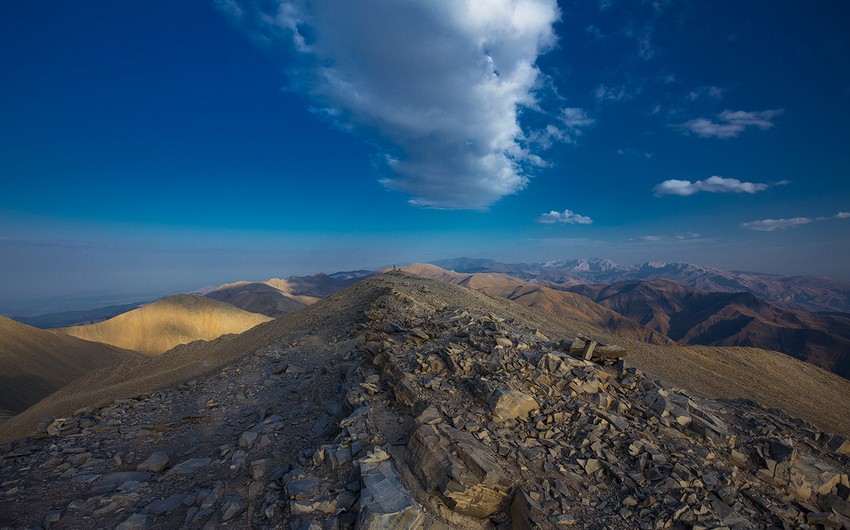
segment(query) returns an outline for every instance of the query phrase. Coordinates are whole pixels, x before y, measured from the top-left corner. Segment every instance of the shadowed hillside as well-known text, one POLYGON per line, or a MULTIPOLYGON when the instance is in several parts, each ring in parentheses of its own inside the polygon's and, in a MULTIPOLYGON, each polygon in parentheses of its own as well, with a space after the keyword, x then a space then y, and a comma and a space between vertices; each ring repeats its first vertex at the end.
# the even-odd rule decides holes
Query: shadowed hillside
POLYGON ((197 295, 177 295, 162 299, 154 303, 96 324, 63 328, 59 330, 72 336, 151 354, 160 354, 178 345, 198 340, 211 340, 226 334, 239 333, 271 319, 263 315, 248 312, 228 304, 197 295))
POLYGON ((663 280, 620 282, 609 286, 597 285, 573 286, 570 290, 594 300, 600 304, 644 325, 660 332, 681 343, 721 346, 749 346, 780 351, 850 378, 850 318, 840 315, 829 315, 779 309, 748 293, 726 293, 710 292, 663 280))
POLYGON ((258 282, 239 282, 218 287, 204 296, 230 304, 246 311, 257 313, 276 318, 307 305, 306 303, 288 296, 278 289, 266 283, 258 282))
POLYGON ((106 345, 83 340, 54 331, 37 329, 0 316, 0 421, 29 407, 48 395, 93 370, 130 360, 143 358, 140 354, 106 345))

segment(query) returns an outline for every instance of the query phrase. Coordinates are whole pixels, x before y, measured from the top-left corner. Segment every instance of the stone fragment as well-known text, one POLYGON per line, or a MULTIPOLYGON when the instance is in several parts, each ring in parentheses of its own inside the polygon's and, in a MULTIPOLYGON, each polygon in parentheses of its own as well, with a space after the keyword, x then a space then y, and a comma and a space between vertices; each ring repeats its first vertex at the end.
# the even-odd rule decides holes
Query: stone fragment
POLYGON ((146 471, 156 473, 163 471, 167 467, 170 462, 168 455, 163 451, 157 451, 136 467, 138 471, 146 471))
POLYGON ((377 458, 365 459, 360 463, 361 487, 360 510, 357 520, 357 528, 365 530, 410 530, 423 528, 426 513, 405 488, 390 459, 384 459, 379 454, 377 458))
POLYGON ((43 524, 45 528, 50 527, 50 526, 59 522, 62 514, 61 511, 49 511, 45 516, 43 524))
POLYGON ((175 493, 169 496, 168 498, 155 500, 143 509, 143 513, 157 515, 161 515, 169 512, 181 507, 186 497, 186 494, 175 493))
POLYGON ((245 502, 239 498, 233 498, 224 502, 220 510, 221 518, 222 522, 227 522, 244 512, 246 508, 245 502))
POLYGON ((523 420, 527 420, 531 412, 540 409, 539 405, 535 399, 529 395, 519 391, 510 389, 502 389, 496 391, 490 400, 490 406, 495 420, 499 421, 503 421, 517 418, 523 420))
POLYGON ((211 462, 211 458, 191 458, 173 467, 166 472, 166 476, 175 475, 191 475, 211 462))

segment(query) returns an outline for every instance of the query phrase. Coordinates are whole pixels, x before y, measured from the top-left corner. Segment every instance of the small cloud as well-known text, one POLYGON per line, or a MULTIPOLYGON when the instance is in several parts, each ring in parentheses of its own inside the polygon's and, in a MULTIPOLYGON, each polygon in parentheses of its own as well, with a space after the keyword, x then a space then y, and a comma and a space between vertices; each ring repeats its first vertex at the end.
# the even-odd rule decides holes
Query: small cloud
POLYGON ((594 92, 594 96, 599 101, 621 101, 625 99, 630 99, 630 94, 628 94, 625 85, 611 86, 601 84, 597 86, 594 92))
POLYGON ((698 239, 702 238, 702 235, 698 233, 692 232, 686 232, 688 233, 681 234, 677 234, 674 239, 681 240, 689 240, 698 239))
POLYGON ((590 36, 591 36, 597 40, 603 40, 604 36, 600 29, 592 24, 585 27, 585 33, 590 36))
POLYGON ((713 86, 701 86, 691 91, 688 95, 688 99, 695 101, 701 98, 707 97, 719 100, 723 98, 727 90, 725 87, 713 86))
POLYGON ((637 149, 631 148, 621 148, 616 151, 618 155, 634 158, 644 158, 649 159, 654 155, 649 152, 637 149))
POLYGON ((812 218, 808 217, 797 217, 786 219, 769 219, 759 220, 742 223, 740 227, 746 229, 758 231, 767 231, 782 230, 808 224, 836 219, 845 219, 850 218, 850 212, 839 212, 832 216, 824 216, 812 218))
POLYGON ((797 226, 808 224, 815 222, 815 219, 804 217, 794 217, 796 218, 784 219, 765 219, 742 223, 739 227, 746 229, 758 231, 771 231, 791 228, 797 226))
POLYGON ((659 241, 663 239, 663 236, 653 235, 647 235, 639 237, 640 240, 650 242, 654 242, 659 241))
POLYGON ((593 220, 589 217, 578 214, 566 208, 563 212, 553 211, 540 215, 536 220, 536 222, 544 224, 554 224, 558 223, 569 224, 580 224, 585 225, 592 224, 593 220))
POLYGON ((691 133, 704 138, 709 138, 713 137, 723 139, 734 138, 750 127, 756 127, 762 130, 766 130, 775 126, 771 119, 782 114, 784 109, 769 110, 753 112, 725 110, 716 116, 719 121, 714 121, 707 118, 699 118, 688 121, 676 126, 687 133, 691 133))
POLYGON ((773 184, 763 183, 744 182, 734 178, 726 178, 718 176, 712 176, 707 179, 695 181, 671 179, 661 182, 652 189, 657 197, 665 195, 689 196, 700 192, 717 193, 747 193, 752 194, 768 189, 773 184))
POLYGON ((575 144, 578 137, 583 134, 583 129, 591 126, 595 124, 595 120, 588 115, 583 109, 575 107, 563 108, 558 118, 562 124, 562 128, 550 123, 544 130, 535 131, 530 134, 527 139, 528 143, 539 146, 544 149, 548 149, 553 143, 558 142, 571 144, 575 144))

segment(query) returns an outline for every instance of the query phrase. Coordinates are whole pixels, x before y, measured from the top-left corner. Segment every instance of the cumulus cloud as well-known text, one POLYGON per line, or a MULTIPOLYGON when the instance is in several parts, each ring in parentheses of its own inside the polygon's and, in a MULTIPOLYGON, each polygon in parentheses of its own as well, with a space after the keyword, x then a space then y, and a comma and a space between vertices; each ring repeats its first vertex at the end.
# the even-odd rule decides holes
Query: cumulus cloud
POLYGON ((724 139, 735 138, 748 128, 755 127, 761 130, 766 130, 775 126, 772 120, 783 113, 784 109, 775 109, 753 112, 725 110, 716 116, 717 121, 706 118, 697 118, 678 125, 685 133, 691 133, 704 138, 717 138, 724 139))
POLYGON ((542 85, 542 75, 536 65, 537 58, 557 44, 553 26, 560 16, 556 0, 470 0, 442 2, 427 0, 362 0, 354 3, 328 0, 219 0, 219 7, 256 40, 272 50, 285 49, 290 54, 287 73, 295 90, 307 95, 321 112, 346 129, 377 135, 391 173, 381 183, 410 195, 414 204, 428 207, 484 209, 504 196, 518 192, 527 185, 529 172, 544 163, 527 140, 532 135, 523 131, 518 118, 522 108, 541 109, 536 92, 542 85))
POLYGON ((753 194, 767 189, 772 186, 787 184, 791 181, 782 181, 774 183, 757 183, 740 181, 739 179, 713 176, 707 179, 694 181, 672 179, 661 182, 652 189, 657 197, 665 195, 689 196, 700 192, 719 193, 746 193, 753 194))
POLYGON ((850 212, 839 212, 832 216, 824 216, 812 218, 808 217, 797 217, 785 219, 769 219, 759 220, 742 223, 740 227, 746 229, 758 231, 767 231, 782 230, 812 223, 836 219, 845 219, 850 218, 850 212))
POLYGON ((582 225, 592 224, 593 220, 589 217, 578 214, 566 208, 563 212, 553 211, 540 215, 536 220, 538 223, 547 224, 554 224, 558 223, 567 224, 584 224, 582 225))

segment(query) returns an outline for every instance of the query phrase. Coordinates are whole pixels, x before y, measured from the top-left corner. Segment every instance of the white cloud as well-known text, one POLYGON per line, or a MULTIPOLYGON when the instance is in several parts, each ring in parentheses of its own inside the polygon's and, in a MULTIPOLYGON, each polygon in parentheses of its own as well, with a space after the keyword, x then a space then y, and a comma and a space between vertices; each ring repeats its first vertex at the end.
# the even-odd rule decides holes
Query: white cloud
POLYGON ((558 118, 562 125, 561 127, 551 124, 547 125, 545 129, 538 131, 533 131, 526 139, 527 145, 535 145, 547 150, 553 143, 558 142, 573 144, 577 143, 577 138, 583 134, 582 130, 595 124, 595 120, 588 115, 582 108, 571 107, 562 109, 558 118))
POLYGON ((547 224, 554 224, 558 223, 569 224, 584 224, 582 225, 592 224, 593 220, 589 217, 578 214, 566 208, 563 212, 553 211, 540 215, 536 220, 538 223, 547 224))
POLYGON ((647 235, 639 237, 640 240, 648 242, 655 242, 660 241, 665 238, 662 237, 664 236, 654 235, 647 235))
POLYGON ((611 86, 601 84, 597 86, 594 92, 595 98, 600 101, 620 101, 626 99, 630 99, 630 95, 627 91, 625 85, 611 86))
POLYGON ((534 92, 542 85, 536 59, 557 44, 553 26, 560 16, 556 0, 472 0, 445 2, 426 0, 364 0, 357 2, 338 2, 330 0, 275 0, 271 2, 219 0, 223 12, 240 14, 232 18, 259 42, 265 41, 270 49, 287 48, 295 54, 288 72, 294 88, 308 97, 340 126, 357 132, 378 133, 392 174, 381 183, 410 195, 414 204, 428 207, 484 209, 506 195, 518 192, 527 185, 529 168, 544 163, 530 148, 519 122, 520 108, 540 108, 534 92))
POLYGON ((782 182, 774 184, 762 183, 744 182, 734 178, 726 178, 718 176, 712 176, 707 179, 694 181, 672 179, 661 182, 652 189, 657 197, 665 195, 671 195, 688 196, 693 195, 699 192, 720 193, 748 193, 753 194, 767 189, 773 185, 781 184, 782 182))
POLYGON ((727 90, 725 87, 713 86, 702 86, 695 89, 688 94, 688 99, 695 101, 703 97, 709 97, 715 99, 722 99, 727 90))
POLYGON ((679 125, 682 130, 704 138, 712 137, 726 139, 736 137, 749 127, 756 127, 762 130, 766 130, 775 126, 771 119, 784 113, 783 109, 770 110, 753 112, 725 110, 716 116, 719 120, 715 121, 707 118, 697 118, 679 125))
POLYGON ((740 226, 745 229, 760 231, 771 231, 790 228, 815 222, 815 219, 806 217, 794 217, 796 218, 784 219, 765 219, 742 223, 740 226))
POLYGON ((832 216, 824 216, 812 218, 808 217, 797 217, 786 219, 769 219, 759 220, 742 223, 740 227, 746 229, 758 231, 768 231, 781 230, 818 222, 836 219, 845 219, 850 218, 850 212, 839 212, 832 216))

